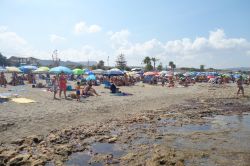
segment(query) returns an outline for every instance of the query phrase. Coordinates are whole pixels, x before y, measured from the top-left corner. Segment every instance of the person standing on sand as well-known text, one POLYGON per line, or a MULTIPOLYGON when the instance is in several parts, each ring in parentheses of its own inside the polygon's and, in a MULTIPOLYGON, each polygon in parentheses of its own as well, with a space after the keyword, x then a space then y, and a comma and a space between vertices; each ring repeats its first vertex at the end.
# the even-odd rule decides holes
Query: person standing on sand
POLYGON ((0 79, 0 86, 2 86, 3 84, 4 88, 6 88, 7 82, 7 81, 3 72, 1 72, 0 79))
POLYGON ((64 96, 66 100, 67 99, 66 94, 67 85, 66 87, 67 82, 66 77, 64 74, 64 72, 62 72, 59 77, 59 91, 60 89, 59 94, 60 99, 61 97, 62 90, 64 92, 64 96))
POLYGON ((58 89, 58 80, 57 76, 54 76, 52 80, 52 90, 54 94, 54 99, 57 99, 56 96, 58 89))
POLYGON ((237 93, 237 97, 240 93, 241 90, 243 96, 244 96, 244 92, 243 83, 243 78, 241 75, 240 77, 237 81, 238 90, 237 93))

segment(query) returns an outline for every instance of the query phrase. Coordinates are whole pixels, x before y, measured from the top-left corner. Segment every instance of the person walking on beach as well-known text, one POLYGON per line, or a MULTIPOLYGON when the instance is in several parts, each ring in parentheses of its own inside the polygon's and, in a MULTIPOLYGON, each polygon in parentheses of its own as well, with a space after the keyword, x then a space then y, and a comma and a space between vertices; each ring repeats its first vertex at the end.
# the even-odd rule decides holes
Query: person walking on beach
POLYGON ((58 80, 57 76, 54 76, 52 80, 52 90, 54 94, 54 99, 57 99, 56 96, 58 89, 58 80))
POLYGON ((243 96, 244 96, 244 92, 243 83, 243 78, 241 75, 240 77, 237 81, 238 90, 237 93, 237 97, 240 93, 241 91, 243 96))
POLYGON ((0 84, 2 87, 3 85, 5 89, 6 88, 7 82, 7 81, 3 72, 1 72, 0 79, 0 84))
POLYGON ((63 90, 65 99, 67 99, 66 94, 67 85, 66 87, 67 82, 66 77, 64 74, 64 72, 62 72, 59 77, 59 96, 61 99, 61 94, 63 90))

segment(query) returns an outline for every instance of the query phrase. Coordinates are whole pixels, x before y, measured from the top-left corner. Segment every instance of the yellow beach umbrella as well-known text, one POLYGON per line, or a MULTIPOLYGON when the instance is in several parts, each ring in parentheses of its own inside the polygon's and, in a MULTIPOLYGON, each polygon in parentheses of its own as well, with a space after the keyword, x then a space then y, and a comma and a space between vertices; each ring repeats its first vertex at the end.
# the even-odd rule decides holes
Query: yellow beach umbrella
POLYGON ((46 73, 50 70, 49 69, 48 67, 39 67, 38 69, 33 71, 33 73, 46 73))
POLYGON ((16 72, 17 73, 23 72, 18 68, 16 67, 6 67, 6 71, 12 73, 16 72))

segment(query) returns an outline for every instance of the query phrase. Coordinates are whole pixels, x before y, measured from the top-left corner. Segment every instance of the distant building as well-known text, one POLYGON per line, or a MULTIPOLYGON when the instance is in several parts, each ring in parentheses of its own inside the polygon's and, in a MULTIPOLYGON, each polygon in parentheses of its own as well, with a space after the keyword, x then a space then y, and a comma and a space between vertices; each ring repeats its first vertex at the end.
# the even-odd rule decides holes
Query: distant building
POLYGON ((31 57, 26 57, 28 58, 24 57, 19 57, 13 56, 8 59, 8 60, 10 64, 15 66, 26 65, 37 65, 38 63, 38 59, 31 57))

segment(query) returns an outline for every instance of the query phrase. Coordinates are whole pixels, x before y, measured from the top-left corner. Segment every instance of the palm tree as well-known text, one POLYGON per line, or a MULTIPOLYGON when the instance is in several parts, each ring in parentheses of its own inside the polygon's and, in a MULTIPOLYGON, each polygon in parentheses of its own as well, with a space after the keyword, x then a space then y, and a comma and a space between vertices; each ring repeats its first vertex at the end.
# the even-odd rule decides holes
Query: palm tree
POLYGON ((169 65, 171 68, 173 72, 175 67, 176 69, 176 66, 173 61, 170 61, 169 64, 169 65))
POLYGON ((151 61, 153 61, 153 66, 155 71, 155 67, 156 61, 160 60, 158 59, 157 59, 153 57, 152 56, 151 61))
POLYGON ((148 56, 144 58, 143 63, 147 65, 152 63, 151 62, 150 56, 149 58, 148 56))

